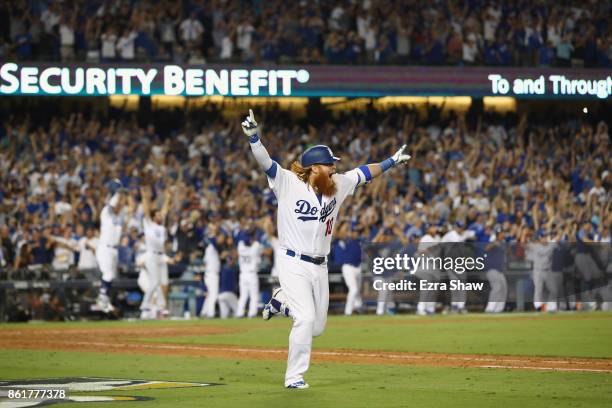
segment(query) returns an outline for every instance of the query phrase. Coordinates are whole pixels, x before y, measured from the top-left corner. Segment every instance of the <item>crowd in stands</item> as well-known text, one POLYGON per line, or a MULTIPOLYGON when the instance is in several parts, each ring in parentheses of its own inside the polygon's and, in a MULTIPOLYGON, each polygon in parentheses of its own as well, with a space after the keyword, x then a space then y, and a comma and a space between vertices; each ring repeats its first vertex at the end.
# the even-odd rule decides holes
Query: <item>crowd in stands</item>
MULTIPOLYGON (((349 113, 334 119, 329 118, 320 125, 294 122, 285 114, 272 110, 260 113, 264 128, 262 139, 273 158, 287 169, 308 145, 327 142, 341 159, 338 171, 346 171, 364 163, 381 161, 406 142, 413 157, 408 167, 395 171, 357 191, 344 208, 342 223, 348 223, 366 243, 388 228, 391 238, 415 243, 431 224, 444 229, 458 220, 476 232, 478 240, 487 241, 493 231, 503 229, 508 242, 527 242, 537 233, 572 241, 581 233, 609 243, 612 224, 612 160, 607 122, 589 123, 573 117, 554 123, 531 123, 527 116, 499 118, 455 116, 441 120, 432 113, 427 121, 408 108, 385 112, 349 113)), ((152 185, 155 199, 161 200, 166 190, 171 188, 174 202, 168 216, 170 252, 179 253, 184 262, 201 258, 209 224, 215 224, 231 235, 253 220, 262 228, 275 215, 275 197, 251 155, 238 120, 228 121, 212 110, 192 115, 176 122, 176 128, 158 133, 154 124, 140 126, 135 117, 123 115, 114 119, 79 113, 51 115, 48 123, 35 120, 26 113, 7 116, 0 131, 0 262, 3 268, 21 268, 36 264, 49 264, 60 270, 75 264, 84 269, 96 266, 93 254, 101 209, 108 198, 107 181, 119 178, 137 205, 120 246, 120 263, 128 267, 134 263, 136 243, 141 239, 142 229, 139 187, 152 185)), ((156 119, 165 120, 160 112, 156 119)))
POLYGON ((611 2, 607 0, 543 0, 539 1, 511 0, 335 0, 330 1, 236 0, 181 0, 165 1, 141 0, 1 0, 0 5, 0 59, 14 59, 24 61, 49 61, 126 62, 141 61, 203 64, 210 62, 337 64, 388 64, 609 67, 612 56, 611 2))

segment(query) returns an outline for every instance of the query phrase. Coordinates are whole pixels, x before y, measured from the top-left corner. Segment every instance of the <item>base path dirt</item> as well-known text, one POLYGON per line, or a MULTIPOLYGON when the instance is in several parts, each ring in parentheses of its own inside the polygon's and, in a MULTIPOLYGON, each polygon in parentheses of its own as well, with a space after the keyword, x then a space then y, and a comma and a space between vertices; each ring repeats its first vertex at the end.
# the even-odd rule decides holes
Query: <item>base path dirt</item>
MULTIPOLYGON (((4 349, 17 349, 119 353, 227 358, 232 360, 241 359, 266 360, 287 360, 287 349, 243 347, 220 345, 189 345, 172 343, 170 338, 184 336, 201 336, 230 333, 236 330, 213 326, 181 327, 163 327, 133 328, 50 329, 29 327, 0 330, 0 347, 4 349), (169 337, 169 343, 155 343, 140 341, 141 337, 169 337)), ((424 366, 517 369, 592 372, 612 373, 612 359, 594 359, 559 357, 480 355, 370 351, 336 349, 332 350, 322 350, 314 349, 312 359, 316 362, 328 362, 385 365, 407 365, 424 366)))

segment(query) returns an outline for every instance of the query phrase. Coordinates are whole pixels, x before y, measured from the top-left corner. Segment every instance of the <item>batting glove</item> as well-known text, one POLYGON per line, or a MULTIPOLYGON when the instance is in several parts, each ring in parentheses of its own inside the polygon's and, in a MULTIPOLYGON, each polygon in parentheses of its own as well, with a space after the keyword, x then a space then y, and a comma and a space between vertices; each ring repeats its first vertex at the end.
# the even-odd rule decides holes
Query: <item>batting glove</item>
POLYGON ((249 138, 251 142, 258 141, 258 135, 259 131, 257 122, 255 120, 254 115, 252 109, 249 109, 249 115, 241 124, 243 131, 249 138))
POLYGON ((399 164, 405 162, 406 162, 412 158, 409 154, 404 154, 404 150, 406 149, 407 145, 404 144, 395 154, 391 157, 395 163, 395 164, 399 164))

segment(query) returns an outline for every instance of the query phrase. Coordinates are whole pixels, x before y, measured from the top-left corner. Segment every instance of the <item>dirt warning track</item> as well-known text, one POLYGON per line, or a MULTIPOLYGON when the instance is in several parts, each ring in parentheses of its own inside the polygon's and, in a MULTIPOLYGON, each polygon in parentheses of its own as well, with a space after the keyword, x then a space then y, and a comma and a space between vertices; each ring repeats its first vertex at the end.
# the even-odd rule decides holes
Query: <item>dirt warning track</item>
MULTIPOLYGON (((74 328, 56 329, 34 328, 25 326, 22 328, 0 330, 0 347, 4 349, 17 349, 142 354, 225 358, 235 360, 243 359, 262 360, 287 360, 287 349, 246 347, 221 345, 191 345, 172 343, 172 337, 189 336, 201 336, 230 333, 236 330, 214 326, 107 328, 78 329, 74 328), (169 341, 165 343, 153 343, 139 340, 143 337, 167 337, 169 341)), ((401 365, 531 370, 612 373, 612 359, 594 359, 559 357, 481 355, 371 351, 337 349, 329 350, 315 350, 312 355, 315 362, 347 363, 385 365, 401 365)))

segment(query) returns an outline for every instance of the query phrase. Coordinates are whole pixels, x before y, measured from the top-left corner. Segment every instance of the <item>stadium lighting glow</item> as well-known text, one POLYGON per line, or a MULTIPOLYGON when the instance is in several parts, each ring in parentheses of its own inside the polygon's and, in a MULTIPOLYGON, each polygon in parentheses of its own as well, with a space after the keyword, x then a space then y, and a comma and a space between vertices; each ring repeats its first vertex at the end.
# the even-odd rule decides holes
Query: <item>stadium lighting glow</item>
POLYGON ((516 111, 517 107, 517 102, 516 98, 512 97, 498 96, 493 97, 484 97, 483 102, 484 110, 488 112, 490 111, 503 112, 512 112, 516 111))

